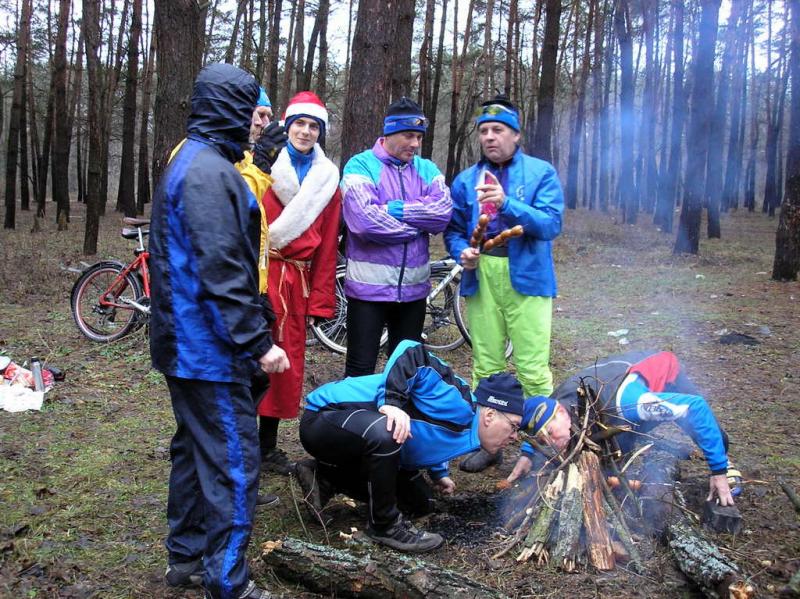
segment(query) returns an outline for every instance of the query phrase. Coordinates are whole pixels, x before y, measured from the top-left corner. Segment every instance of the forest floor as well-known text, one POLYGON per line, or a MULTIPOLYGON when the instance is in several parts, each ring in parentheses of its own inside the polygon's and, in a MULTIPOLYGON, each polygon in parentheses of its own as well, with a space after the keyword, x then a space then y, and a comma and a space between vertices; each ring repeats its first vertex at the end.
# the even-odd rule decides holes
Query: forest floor
MULTIPOLYGON (((174 426, 167 390, 161 375, 150 369, 147 342, 143 330, 110 346, 92 343, 79 334, 69 312, 69 291, 77 275, 65 268, 80 266, 83 228, 82 209, 73 204, 73 219, 68 232, 58 233, 51 222, 32 235, 30 213, 20 213, 18 231, 0 233, 0 353, 21 361, 35 354, 66 371, 66 380, 49 392, 42 412, 0 413, 0 597, 165 597, 173 599, 202 597, 199 591, 171 591, 162 586, 169 445, 174 426)), ((620 225, 612 216, 579 210, 568 212, 555 251, 560 294, 554 303, 552 365, 557 382, 569 371, 602 356, 632 349, 659 348, 677 352, 732 439, 731 453, 748 482, 737 504, 745 520, 740 535, 712 535, 725 554, 735 560, 763 596, 775 595, 800 564, 800 518, 776 483, 778 476, 800 489, 800 445, 797 441, 800 373, 800 285, 770 280, 776 223, 761 214, 737 213, 723 216, 723 240, 702 240, 699 256, 672 257, 672 237, 657 232, 643 213, 639 225, 620 225), (720 343, 725 332, 748 335, 753 345, 720 343), (625 348, 608 332, 629 328, 625 348)), ((621 568, 606 574, 585 569, 575 575, 515 562, 511 556, 492 562, 500 496, 493 485, 504 474, 494 469, 472 476, 453 468, 458 496, 439 502, 441 511, 420 524, 448 534, 448 546, 425 558, 519 597, 690 596, 695 593, 662 546, 649 557, 647 573, 638 576, 621 568)), ((295 501, 297 486, 275 475, 264 482, 282 498, 279 506, 258 510, 250 552, 255 579, 288 597, 312 597, 266 569, 257 558, 260 544, 288 535, 324 543, 320 528, 300 525, 295 501)), ((307 353, 306 390, 341 376, 344 358, 313 345, 307 353)), ((119 237, 120 216, 112 213, 102 221, 98 258, 130 259, 132 245, 119 237)), ((699 513, 708 478, 702 461, 695 460, 680 468, 691 509, 699 513)), ((332 543, 339 544, 338 532, 364 526, 364 511, 339 498, 333 511, 336 517, 328 532, 332 543)), ((280 442, 293 459, 303 457, 295 422, 285 422, 280 431, 280 442)), ((469 375, 470 355, 464 347, 443 356, 465 377, 469 375)))

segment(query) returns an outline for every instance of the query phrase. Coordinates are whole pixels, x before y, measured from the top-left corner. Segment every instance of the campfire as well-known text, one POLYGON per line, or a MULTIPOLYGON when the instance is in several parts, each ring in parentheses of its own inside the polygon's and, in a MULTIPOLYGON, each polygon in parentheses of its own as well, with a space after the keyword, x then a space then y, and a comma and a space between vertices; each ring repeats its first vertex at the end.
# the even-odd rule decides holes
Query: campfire
MULTIPOLYGON (((513 555, 518 563, 536 567, 550 565, 569 573, 590 567, 602 571, 612 570, 619 565, 636 573, 645 573, 647 568, 641 549, 664 533, 679 567, 710 596, 746 598, 754 596, 755 590, 741 578, 739 569, 695 526, 676 479, 676 459, 671 453, 648 443, 628 457, 623 455, 615 436, 630 431, 630 427, 611 425, 598 407, 597 396, 591 386, 581 381, 577 395, 572 440, 565 451, 552 457, 543 469, 506 491, 512 509, 504 526, 506 534, 493 558, 513 555)), ((707 506, 717 517, 719 510, 707 506)))

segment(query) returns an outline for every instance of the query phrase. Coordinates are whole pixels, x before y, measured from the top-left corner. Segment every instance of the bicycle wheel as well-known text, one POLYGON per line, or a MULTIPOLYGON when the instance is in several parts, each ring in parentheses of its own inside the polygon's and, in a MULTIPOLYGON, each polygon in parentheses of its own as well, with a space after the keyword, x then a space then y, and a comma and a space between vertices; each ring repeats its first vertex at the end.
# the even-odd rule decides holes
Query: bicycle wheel
MULTIPOLYGON (((457 288, 452 281, 443 287, 441 291, 434 297, 428 296, 425 319, 422 334, 423 343, 428 349, 440 351, 447 351, 455 349, 465 343, 465 338, 459 326, 455 312, 458 297, 457 288)), ((449 275, 449 271, 433 273, 430 278, 432 290, 436 290, 440 283, 449 275)))
POLYGON ((317 318, 311 328, 315 337, 326 347, 332 351, 342 354, 346 354, 347 338, 346 318, 347 310, 347 300, 344 291, 344 285, 345 269, 341 265, 336 271, 335 288, 336 305, 334 317, 327 319, 321 319, 317 318))
POLYGON ((114 262, 101 262, 92 266, 80 276, 73 287, 71 294, 71 311, 77 326, 83 335, 95 342, 111 342, 123 337, 139 325, 138 313, 132 306, 125 304, 126 300, 136 300, 142 297, 143 293, 140 282, 134 273, 128 273, 124 278, 120 276, 125 266, 120 263, 114 262))
MULTIPOLYGON (((453 312, 456 323, 467 344, 472 347, 471 337, 469 331, 469 324, 466 305, 466 299, 460 295, 460 281, 458 286, 455 291, 454 306, 453 312)), ((513 352, 513 346, 509 340, 506 345, 505 358, 509 359, 513 352)))
MULTIPOLYGON (((311 328, 314 335, 325 347, 339 354, 345 354, 347 350, 347 299, 344 291, 345 271, 345 265, 337 266, 335 285, 336 308, 334 316, 329 319, 322 319, 316 318, 311 328)), ((384 329, 380 341, 380 348, 388 342, 388 332, 384 329)))

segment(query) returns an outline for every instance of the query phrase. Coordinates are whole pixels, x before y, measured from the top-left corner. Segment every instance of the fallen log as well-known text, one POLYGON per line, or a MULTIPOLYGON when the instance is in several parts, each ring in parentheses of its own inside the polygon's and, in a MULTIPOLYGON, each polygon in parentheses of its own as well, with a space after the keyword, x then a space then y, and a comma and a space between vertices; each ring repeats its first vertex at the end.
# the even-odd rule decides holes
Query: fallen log
POLYGON ((603 490, 604 480, 597 456, 590 452, 582 452, 578 460, 583 487, 583 509, 587 551, 590 561, 595 568, 605 571, 614 569, 615 563, 614 554, 608 533, 608 529, 603 502, 603 490))
POLYGON ((796 512, 800 513, 800 498, 791 486, 782 478, 778 478, 778 483, 781 488, 787 496, 793 505, 796 512))
POLYGON ((558 530, 557 537, 553 551, 553 555, 557 565, 567 572, 574 572, 581 553, 580 536, 583 522, 582 497, 581 493, 583 488, 582 479, 578 468, 573 462, 568 468, 566 483, 558 520, 558 530))
POLYGON ((309 543, 296 539, 288 538, 282 541, 263 543, 261 559, 281 578, 302 585, 311 591, 327 596, 364 598, 447 599, 454 597, 469 599, 493 598, 499 599, 507 597, 495 589, 471 580, 463 575, 417 558, 390 551, 377 550, 372 544, 356 544, 347 550, 309 543))
POLYGON ((756 591, 744 579, 737 565, 723 554, 716 545, 712 542, 696 527, 692 524, 684 512, 685 501, 679 490, 674 490, 675 505, 667 525, 667 537, 668 545, 680 570, 708 596, 727 598, 733 593, 738 597, 752 597, 756 591))

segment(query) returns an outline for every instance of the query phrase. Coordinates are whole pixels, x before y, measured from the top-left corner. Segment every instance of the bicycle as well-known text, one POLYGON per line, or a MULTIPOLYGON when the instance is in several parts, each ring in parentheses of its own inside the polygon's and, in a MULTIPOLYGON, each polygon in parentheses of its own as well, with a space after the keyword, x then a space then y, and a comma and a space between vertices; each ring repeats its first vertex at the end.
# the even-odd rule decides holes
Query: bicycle
POLYGON ((150 220, 126 217, 122 222, 135 228, 123 228, 120 235, 126 239, 138 239, 138 244, 134 251, 135 259, 127 265, 115 260, 100 261, 84 271, 76 281, 71 291, 70 302, 72 315, 80 332, 89 339, 96 342, 111 342, 117 340, 147 324, 150 316, 150 286, 148 264, 149 254, 144 245, 144 239, 150 232, 145 228, 150 220))
MULTIPOLYGON (((459 292, 460 272, 464 269, 449 258, 430 262, 432 289, 426 299, 426 314, 422 334, 423 342, 428 349, 439 351, 453 350, 470 340, 466 325, 464 303, 459 292)), ((337 268, 335 285, 336 305, 334 317, 330 319, 317 319, 312 326, 313 335, 326 347, 334 352, 342 354, 346 353, 347 339, 346 317, 347 311, 347 299, 344 292, 344 284, 346 265, 341 263, 337 268)), ((388 334, 385 330, 381 339, 381 347, 388 341, 388 334)))

